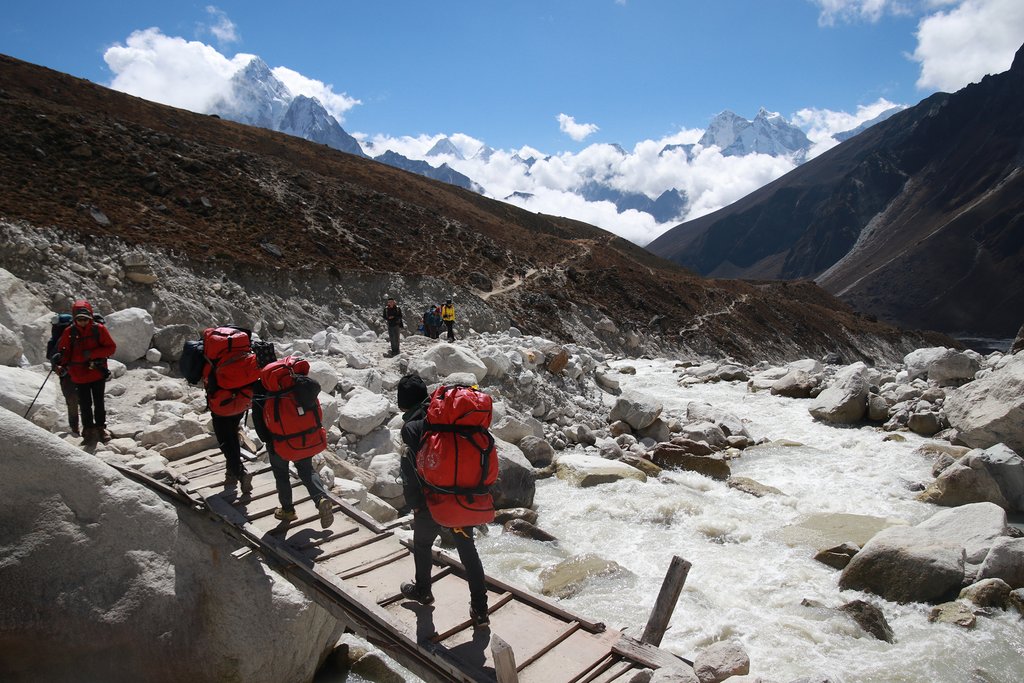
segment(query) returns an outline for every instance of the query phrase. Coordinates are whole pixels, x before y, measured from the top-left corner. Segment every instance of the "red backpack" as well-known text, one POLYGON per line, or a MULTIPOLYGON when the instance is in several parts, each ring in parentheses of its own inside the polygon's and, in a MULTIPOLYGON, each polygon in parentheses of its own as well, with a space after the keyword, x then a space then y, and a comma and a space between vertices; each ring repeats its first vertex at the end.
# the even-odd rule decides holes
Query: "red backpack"
POLYGON ((308 377, 309 365, 308 361, 289 356, 268 364, 261 370, 261 380, 267 391, 262 410, 264 422, 271 436, 275 454, 286 460, 295 461, 309 458, 324 450, 327 444, 326 432, 322 424, 322 410, 318 398, 320 387, 316 381, 308 377))
POLYGON ((215 328, 207 328, 203 334, 203 355, 208 362, 203 369, 203 377, 206 381, 207 400, 211 411, 216 415, 227 416, 240 414, 250 407, 253 393, 253 384, 259 379, 258 368, 251 350, 250 334, 247 330, 237 327, 226 326, 215 328))
POLYGON ((492 399, 488 394, 467 386, 441 386, 431 395, 424 426, 424 434, 416 459, 417 471, 422 482, 429 511, 439 525, 451 528, 479 525, 493 521, 495 514, 492 496, 488 489, 498 478, 498 461, 493 437, 488 430, 492 417, 492 399))

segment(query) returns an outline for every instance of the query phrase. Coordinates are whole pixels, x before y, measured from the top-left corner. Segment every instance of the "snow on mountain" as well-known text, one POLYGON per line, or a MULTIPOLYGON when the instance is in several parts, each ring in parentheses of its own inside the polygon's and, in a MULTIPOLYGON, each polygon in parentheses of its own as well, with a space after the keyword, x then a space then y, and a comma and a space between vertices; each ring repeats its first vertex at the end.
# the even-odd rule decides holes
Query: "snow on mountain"
POLYGON ((839 142, 845 141, 853 137, 874 125, 885 120, 904 109, 904 107, 897 106, 886 110, 871 120, 867 121, 852 129, 832 135, 834 139, 839 142))
POLYGON ((426 152, 425 157, 442 156, 449 156, 459 160, 464 160, 464 157, 458 149, 450 139, 446 137, 437 141, 431 149, 426 152))
POLYGON ((791 124, 781 114, 768 112, 763 106, 753 120, 746 120, 733 112, 726 110, 714 117, 698 143, 705 147, 713 145, 719 147, 724 156, 743 156, 754 153, 767 154, 773 156, 784 156, 795 155, 801 158, 812 145, 804 132, 791 124))
POLYGON ((283 83, 275 77, 266 63, 260 57, 256 57, 231 77, 229 93, 214 104, 210 112, 227 119, 246 124, 276 130, 294 96, 283 83))
POLYGON ((335 149, 360 156, 366 156, 357 141, 343 129, 337 121, 322 105, 317 99, 298 95, 292 101, 277 127, 278 131, 327 145, 335 149))

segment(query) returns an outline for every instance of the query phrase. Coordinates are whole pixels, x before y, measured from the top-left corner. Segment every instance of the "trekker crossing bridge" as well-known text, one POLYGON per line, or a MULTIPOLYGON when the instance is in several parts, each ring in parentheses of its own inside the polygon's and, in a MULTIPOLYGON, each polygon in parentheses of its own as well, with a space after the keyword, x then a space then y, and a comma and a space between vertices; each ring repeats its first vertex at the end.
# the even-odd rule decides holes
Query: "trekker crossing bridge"
POLYGON ((273 517, 278 501, 274 479, 269 466, 250 462, 254 489, 249 495, 224 487, 225 467, 223 454, 216 448, 178 461, 169 467, 176 483, 160 482, 121 466, 119 471, 195 509, 207 511, 243 544, 236 556, 257 552, 281 574, 329 611, 350 631, 385 651, 402 665, 428 681, 464 681, 597 683, 626 682, 640 669, 691 664, 658 647, 690 565, 676 557, 643 637, 638 640, 563 609, 555 603, 487 576, 490 626, 475 629, 469 619, 469 590, 461 563, 435 550, 432 592, 436 601, 428 606, 404 599, 398 585, 414 576, 412 549, 393 532, 409 517, 385 525, 330 493, 336 517, 329 529, 321 529, 317 509, 294 473, 292 484, 298 519, 284 523, 273 517))

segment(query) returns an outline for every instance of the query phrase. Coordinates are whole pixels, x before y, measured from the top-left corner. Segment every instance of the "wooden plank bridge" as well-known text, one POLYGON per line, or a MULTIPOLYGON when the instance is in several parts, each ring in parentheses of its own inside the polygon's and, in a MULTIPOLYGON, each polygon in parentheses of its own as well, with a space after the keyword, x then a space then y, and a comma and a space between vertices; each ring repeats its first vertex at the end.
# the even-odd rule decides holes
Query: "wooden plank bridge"
POLYGON ((564 609, 552 602, 487 576, 490 627, 474 628, 469 619, 469 590, 461 563, 435 549, 432 591, 436 602, 428 606, 402 598, 397 587, 414 576, 412 549, 393 532, 410 518, 384 525, 334 495, 335 520, 328 529, 321 529, 317 510, 304 487, 292 473, 293 494, 298 518, 290 523, 277 520, 273 513, 279 502, 270 466, 251 461, 254 489, 249 495, 224 487, 225 461, 219 450, 209 450, 171 464, 175 484, 162 483, 120 466, 119 471, 195 509, 207 512, 241 542, 237 557, 257 551, 271 566, 328 610, 348 629, 378 647, 427 681, 464 681, 597 683, 626 682, 640 669, 691 663, 658 648, 689 565, 680 559, 682 575, 664 585, 652 619, 640 641, 564 609))

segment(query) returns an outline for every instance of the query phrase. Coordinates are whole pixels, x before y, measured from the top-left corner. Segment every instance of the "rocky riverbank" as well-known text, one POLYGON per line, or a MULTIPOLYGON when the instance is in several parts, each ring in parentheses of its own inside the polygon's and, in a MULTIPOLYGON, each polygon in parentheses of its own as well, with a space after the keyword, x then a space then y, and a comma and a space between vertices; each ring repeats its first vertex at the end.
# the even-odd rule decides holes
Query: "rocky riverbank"
MULTIPOLYGON (((49 436, 20 421, 49 370, 41 361, 50 312, 33 287, 9 273, 0 273, 0 360, 0 403, 4 408, 4 460, 18 469, 2 486, 14 525, 4 544, 22 559, 2 570, 6 587, 23 586, 34 576, 61 576, 45 584, 58 595, 79 594, 78 625, 84 633, 90 618, 118 626, 113 641, 129 640, 133 622, 153 619, 143 608, 151 591, 178 596, 208 616, 184 610, 177 621, 159 622, 179 648, 195 648, 195 639, 180 638, 197 619, 215 625, 224 611, 261 629, 255 616, 238 612, 254 582, 267 597, 254 607, 286 611, 283 620, 309 630, 303 619, 315 621, 317 636, 306 651, 292 656, 288 670, 237 666, 248 680, 303 680, 338 640, 330 618, 253 559, 238 582, 248 589, 225 592, 186 559, 212 552, 215 559, 231 552, 222 539, 211 545, 200 531, 188 536, 172 508, 101 467, 104 460, 167 479, 175 461, 214 445, 203 395, 178 375, 175 362, 183 342, 200 331, 171 314, 166 296, 151 311, 137 306, 107 312, 107 324, 119 347, 108 388, 108 423, 113 439, 84 457, 78 439, 69 435, 61 398, 52 380, 44 385, 28 417, 49 436), (99 593, 108 597, 102 609, 67 586, 80 574, 102 576, 99 593), (52 569, 53 554, 76 539, 87 538, 89 551, 52 569), (46 501, 64 501, 57 523, 41 523, 52 507, 46 501), (125 524, 150 531, 137 537, 120 531, 125 524), (101 568, 114 556, 122 569, 104 573, 101 568), (142 520, 131 509, 140 505, 156 517, 142 520), (165 532, 179 539, 168 547, 165 532), (48 538, 41 552, 35 539, 48 538)), ((664 469, 695 471, 758 497, 778 493, 749 478, 731 477, 730 463, 750 449, 769 445, 738 416, 709 404, 691 403, 684 413, 666 413, 656 396, 619 389, 630 365, 603 349, 525 335, 513 327, 479 332, 464 320, 454 345, 408 335, 398 356, 386 357, 387 341, 358 317, 293 336, 294 317, 278 326, 264 318, 257 330, 274 340, 279 355, 296 354, 308 358, 320 387, 330 446, 315 464, 336 493, 381 521, 396 520, 404 503, 398 479, 400 417, 393 392, 401 375, 413 371, 430 383, 477 383, 495 398, 494 424, 501 464, 497 496, 504 532, 553 541, 532 509, 536 479, 554 475, 583 488, 620 480, 657 478, 664 469)), ((745 382, 749 390, 805 401, 814 418, 837 425, 873 423, 896 439, 907 432, 928 436, 936 462, 933 480, 917 482, 920 499, 945 507, 921 524, 886 528, 819 549, 822 561, 842 570, 838 587, 872 593, 888 600, 936 603, 935 618, 967 626, 987 609, 1022 608, 1024 543, 1005 517, 1024 510, 1024 354, 980 354, 937 347, 919 349, 890 365, 842 364, 840 356, 755 365, 696 357, 676 362, 679 383, 745 382)), ((589 576, 615 570, 600 558, 578 558, 550 571, 544 592, 557 596, 584 590, 589 576)), ((242 308, 213 304, 205 319, 214 325, 242 308)), ((740 676, 742 655, 731 649, 722 666, 740 676)), ((4 637, 25 624, 9 609, 4 637)), ((241 645, 251 637, 240 632, 234 640, 250 659, 263 656, 241 645)), ((871 613, 863 623, 878 624, 880 616, 856 604, 850 611, 871 613)), ((57 617, 43 611, 34 619, 39 629, 57 617)), ((17 592, 5 591, 5 605, 22 604, 17 592)), ((193 283, 205 292, 216 292, 215 283, 193 283)), ((89 646, 69 639, 68 652, 89 646)), ((260 647, 269 658, 276 649, 260 647)))

